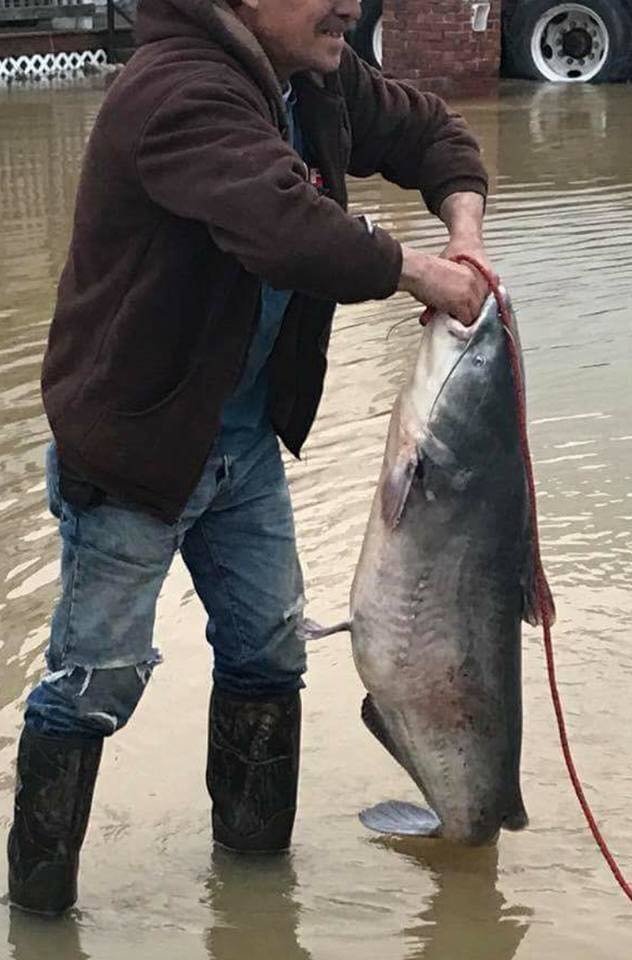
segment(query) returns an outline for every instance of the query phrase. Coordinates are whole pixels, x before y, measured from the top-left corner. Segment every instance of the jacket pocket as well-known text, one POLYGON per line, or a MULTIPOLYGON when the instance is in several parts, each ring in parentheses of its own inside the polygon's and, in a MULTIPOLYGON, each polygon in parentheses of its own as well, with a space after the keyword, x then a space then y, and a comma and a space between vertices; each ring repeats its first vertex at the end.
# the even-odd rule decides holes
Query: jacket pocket
POLYGON ((200 364, 194 364, 181 380, 170 390, 158 400, 147 407, 139 410, 130 410, 111 408, 111 413, 117 417, 133 419, 145 417, 158 412, 168 407, 177 400, 180 395, 185 392, 191 382, 199 372, 200 364))
POLYGON ((217 398, 206 382, 207 372, 198 364, 181 383, 158 402, 143 411, 134 412, 105 408, 82 442, 79 453, 91 469, 93 476, 103 476, 108 493, 137 501, 159 510, 168 501, 172 504, 185 502, 199 477, 217 421, 217 398))

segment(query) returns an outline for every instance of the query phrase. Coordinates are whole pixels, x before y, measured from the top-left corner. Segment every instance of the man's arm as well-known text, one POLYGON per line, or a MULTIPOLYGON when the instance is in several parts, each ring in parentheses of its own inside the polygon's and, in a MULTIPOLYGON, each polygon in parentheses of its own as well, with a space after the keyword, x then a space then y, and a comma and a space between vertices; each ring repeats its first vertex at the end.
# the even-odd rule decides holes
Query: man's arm
POLYGON ((204 223, 219 249, 235 257, 250 272, 279 289, 296 290, 322 299, 351 302, 385 298, 395 292, 401 271, 401 245, 384 230, 369 231, 360 219, 349 215, 334 200, 320 196, 307 179, 306 167, 291 147, 283 141, 273 121, 263 113, 260 94, 238 74, 231 78, 209 74, 195 74, 164 98, 145 123, 136 153, 136 168, 145 191, 155 203, 175 215, 204 223))
POLYGON ((385 78, 347 50, 339 73, 351 119, 353 146, 349 172, 357 176, 367 176, 377 172, 402 187, 420 190, 429 209, 443 220, 449 232, 449 241, 440 258, 426 255, 404 245, 399 289, 410 293, 420 301, 447 311, 465 323, 473 322, 489 289, 482 276, 468 267, 444 263, 460 254, 467 254, 491 270, 483 244, 483 219, 487 189, 487 176, 476 141, 461 118, 451 113, 441 99, 431 94, 421 94, 410 87, 385 78))
MULTIPOLYGON (((441 255, 444 259, 453 259, 460 255, 465 254, 476 260, 491 273, 497 283, 498 278, 492 267, 485 250, 483 234, 484 200, 479 194, 466 192, 457 192, 448 196, 442 204, 439 213, 449 232, 449 241, 441 255)), ((476 271, 478 293, 484 298, 488 292, 487 281, 476 271)))
POLYGON ((349 114, 353 142, 349 170, 352 175, 362 177, 380 173, 387 179, 406 189, 419 189, 429 210, 439 216, 445 199, 456 193, 472 193, 484 198, 487 192, 488 179, 477 142, 463 119, 450 111, 444 101, 432 94, 418 92, 409 85, 388 79, 359 59, 350 48, 346 47, 339 75, 349 114))
POLYGON ((424 257, 403 247, 384 230, 368 231, 361 220, 344 212, 332 199, 320 197, 306 179, 304 165, 290 147, 282 141, 273 123, 262 117, 246 93, 199 80, 197 86, 179 88, 161 104, 145 125, 136 158, 137 171, 149 196, 162 207, 179 216, 204 222, 219 247, 237 258, 246 269, 279 288, 298 290, 326 299, 353 302, 390 296, 399 286, 423 302, 448 311, 466 322, 471 318, 471 289, 474 285, 472 271, 433 257, 424 257), (403 257, 408 265, 402 274, 403 257))
POLYGON ((451 239, 478 242, 482 243, 482 237, 484 206, 483 197, 477 193, 467 192, 455 192, 447 197, 443 202, 439 210, 439 216, 443 221, 448 229, 451 239))
POLYGON ((438 213, 450 233, 450 241, 439 259, 403 245, 403 260, 399 288, 408 292, 428 305, 439 306, 466 324, 473 322, 479 313, 482 302, 488 292, 487 282, 479 272, 464 265, 445 263, 461 254, 466 254, 475 259, 497 279, 485 253, 482 232, 484 208, 483 198, 477 193, 459 192, 446 197, 438 213))

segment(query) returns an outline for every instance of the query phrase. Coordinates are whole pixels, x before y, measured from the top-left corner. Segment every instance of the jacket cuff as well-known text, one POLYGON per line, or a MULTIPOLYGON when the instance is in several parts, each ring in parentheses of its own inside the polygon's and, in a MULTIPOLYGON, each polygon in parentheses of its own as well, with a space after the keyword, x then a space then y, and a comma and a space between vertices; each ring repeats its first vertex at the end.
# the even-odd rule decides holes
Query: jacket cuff
POLYGON ((367 231, 367 235, 374 250, 374 256, 367 258, 360 287, 352 297, 345 297, 338 299, 340 303, 370 300, 381 300, 392 296, 398 289, 402 269, 403 255, 401 244, 390 233, 375 225, 368 217, 360 217, 367 231))
POLYGON ((487 179, 475 177, 462 177, 443 184, 431 193, 427 193, 422 190, 422 196, 430 212, 438 216, 441 205, 448 196, 458 192, 469 192, 476 193, 482 196, 486 206, 488 187, 487 179))

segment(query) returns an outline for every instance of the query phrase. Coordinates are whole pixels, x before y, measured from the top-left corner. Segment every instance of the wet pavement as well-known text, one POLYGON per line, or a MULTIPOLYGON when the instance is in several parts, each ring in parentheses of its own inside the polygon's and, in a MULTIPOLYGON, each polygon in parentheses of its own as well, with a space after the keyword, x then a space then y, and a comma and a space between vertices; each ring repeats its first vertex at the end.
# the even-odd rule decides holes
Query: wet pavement
MULTIPOLYGON (((416 788, 365 730, 358 717, 362 693, 345 635, 318 642, 310 649, 299 816, 291 858, 238 860, 210 851, 204 773, 209 664, 202 612, 179 561, 169 575, 159 605, 156 638, 165 658, 129 727, 107 744, 82 864, 80 910, 55 924, 13 914, 0 902, 0 959, 33 960, 167 960, 340 960, 625 960, 632 955, 632 913, 594 847, 567 781, 558 746, 538 630, 524 630, 525 726, 522 782, 532 825, 521 834, 504 834, 497 849, 459 850, 438 842, 387 842, 366 833, 355 816, 359 807, 392 797, 416 801, 416 788)), ((629 716, 632 675, 629 641, 632 618, 632 166, 632 87, 561 87, 508 82, 496 98, 459 104, 481 139, 494 182, 487 220, 488 247, 517 307, 527 368, 530 435, 537 476, 544 558, 559 609, 555 638, 560 682, 577 762, 600 822, 628 877, 632 879, 632 751, 629 716)), ((0 811, 2 835, 10 822, 16 741, 24 698, 43 668, 42 653, 56 591, 57 555, 55 525, 45 508, 41 462, 48 433, 40 402, 38 377, 57 277, 65 256, 81 152, 102 96, 95 83, 0 92, 0 811)), ((387 302, 340 308, 333 337, 327 392, 303 462, 289 467, 311 615, 323 621, 343 616, 377 474, 392 400, 414 355, 419 334, 413 301, 400 295, 387 302)), ((373 179, 352 185, 352 206, 423 250, 439 251, 443 227, 425 213, 417 197, 373 179)))

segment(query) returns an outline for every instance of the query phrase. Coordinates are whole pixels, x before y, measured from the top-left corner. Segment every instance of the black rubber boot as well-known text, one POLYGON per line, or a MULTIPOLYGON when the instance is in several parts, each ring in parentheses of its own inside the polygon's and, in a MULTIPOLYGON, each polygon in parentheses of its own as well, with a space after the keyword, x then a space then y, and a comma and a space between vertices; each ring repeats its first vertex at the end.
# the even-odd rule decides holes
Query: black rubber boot
POLYGON ((9 879, 9 897, 12 904, 26 910, 47 915, 58 915, 73 905, 77 898, 77 879, 80 849, 86 832, 94 788, 102 750, 102 740, 50 737, 36 734, 25 728, 19 742, 14 817, 8 841, 9 879))
POLYGON ((300 694, 296 693, 282 697, 257 700, 241 699, 215 690, 210 698, 207 783, 212 802, 213 839, 226 848, 242 852, 276 852, 288 849, 295 817, 299 764, 301 712, 300 694))

